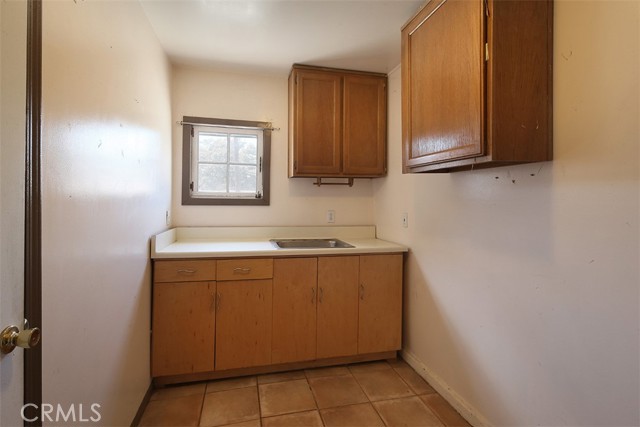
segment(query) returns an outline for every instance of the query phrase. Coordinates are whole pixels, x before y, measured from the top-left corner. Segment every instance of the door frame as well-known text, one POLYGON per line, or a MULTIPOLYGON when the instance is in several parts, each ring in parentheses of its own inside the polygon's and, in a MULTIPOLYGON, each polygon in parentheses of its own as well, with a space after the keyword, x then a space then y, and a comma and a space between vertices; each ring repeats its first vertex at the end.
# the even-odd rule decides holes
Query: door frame
MULTIPOLYGON (((27 0, 26 116, 25 189, 24 289, 24 315, 32 327, 42 328, 42 244, 41 221, 41 155, 42 139, 41 135, 42 71, 42 0, 27 0)), ((42 343, 34 348, 24 352, 24 404, 30 403, 36 406, 38 413, 42 403, 42 343)), ((36 418, 36 421, 24 421, 24 426, 42 426, 42 421, 37 413, 24 417, 28 419, 36 418)))

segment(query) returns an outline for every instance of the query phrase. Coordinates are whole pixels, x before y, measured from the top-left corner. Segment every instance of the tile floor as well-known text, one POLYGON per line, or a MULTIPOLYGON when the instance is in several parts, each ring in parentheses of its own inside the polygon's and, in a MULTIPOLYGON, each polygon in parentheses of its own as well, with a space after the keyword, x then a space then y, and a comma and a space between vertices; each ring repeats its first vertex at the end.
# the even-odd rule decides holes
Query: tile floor
POLYGON ((469 424, 408 365, 402 360, 373 362, 230 379, 168 387, 155 391, 143 415, 140 426, 200 426, 204 427, 225 426, 250 427, 317 426, 469 426, 469 424))

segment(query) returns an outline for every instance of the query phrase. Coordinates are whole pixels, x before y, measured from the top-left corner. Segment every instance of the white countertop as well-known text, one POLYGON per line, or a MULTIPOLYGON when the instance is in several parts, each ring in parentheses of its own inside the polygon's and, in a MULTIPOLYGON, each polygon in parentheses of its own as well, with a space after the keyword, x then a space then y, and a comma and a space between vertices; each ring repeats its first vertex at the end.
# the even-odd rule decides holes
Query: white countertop
POLYGON ((181 227, 172 229, 152 237, 151 244, 151 259, 217 258, 267 256, 272 257, 287 256, 380 253, 399 253, 408 251, 408 247, 376 238, 375 233, 375 226, 339 226, 335 227, 181 227), (277 238, 287 239, 298 238, 336 238, 355 246, 352 248, 311 248, 279 249, 269 240, 277 238))

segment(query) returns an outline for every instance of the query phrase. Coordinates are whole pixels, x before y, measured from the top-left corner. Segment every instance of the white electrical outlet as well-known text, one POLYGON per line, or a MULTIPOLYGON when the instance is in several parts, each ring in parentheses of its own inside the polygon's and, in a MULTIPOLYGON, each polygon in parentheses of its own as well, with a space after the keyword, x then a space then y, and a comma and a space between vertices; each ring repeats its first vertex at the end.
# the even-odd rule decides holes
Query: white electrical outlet
POLYGON ((407 228, 408 228, 408 213, 404 212, 406 213, 402 213, 402 227, 407 228))
POLYGON ((333 210, 328 210, 326 214, 326 219, 327 223, 335 223, 335 211, 333 210))

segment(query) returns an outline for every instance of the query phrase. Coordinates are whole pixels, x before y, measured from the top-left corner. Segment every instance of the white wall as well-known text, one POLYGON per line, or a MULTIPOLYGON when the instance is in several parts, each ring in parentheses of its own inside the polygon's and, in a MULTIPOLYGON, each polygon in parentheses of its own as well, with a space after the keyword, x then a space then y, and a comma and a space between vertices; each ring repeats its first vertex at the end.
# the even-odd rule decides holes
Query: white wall
POLYGON ((477 423, 496 425, 639 425, 639 379, 639 165, 640 117, 639 100, 640 2, 585 2, 559 1, 555 3, 554 82, 554 162, 449 174, 401 175, 400 70, 390 76, 390 171, 388 179, 374 182, 375 213, 379 236, 407 244, 411 249, 407 270, 404 350, 409 361, 424 372, 446 396, 477 423), (409 229, 401 228, 401 212, 409 212, 409 229))
POLYGON ((56 405, 85 404, 85 419, 91 402, 101 404, 102 425, 129 425, 150 383, 149 361, 150 287, 149 237, 165 229, 165 211, 170 208, 171 160, 170 67, 138 2, 87 1, 44 2, 43 33, 43 401, 56 405))
POLYGON ((335 225, 373 224, 373 204, 371 179, 356 179, 353 188, 344 186, 316 187, 311 179, 288 179, 287 174, 287 143, 288 127, 287 75, 260 75, 233 73, 182 66, 174 66, 172 84, 173 161, 173 226, 221 226, 284 225, 326 225, 326 210, 335 210, 335 225), (236 207, 232 206, 181 206, 182 142, 182 128, 174 122, 181 120, 183 116, 194 116, 271 122, 282 130, 272 132, 271 165, 271 206, 236 207))
MULTIPOLYGON (((26 42, 26 32, 27 12, 26 1, 2 1, 0 5, 1 36, 0 41, 0 81, 1 85, 0 110, 0 241, 0 330, 12 324, 20 326, 24 316, 23 301, 24 279, 24 176, 25 146, 26 42)), ((0 426, 21 425, 20 410, 23 400, 23 350, 18 348, 8 355, 0 355, 0 426)))

